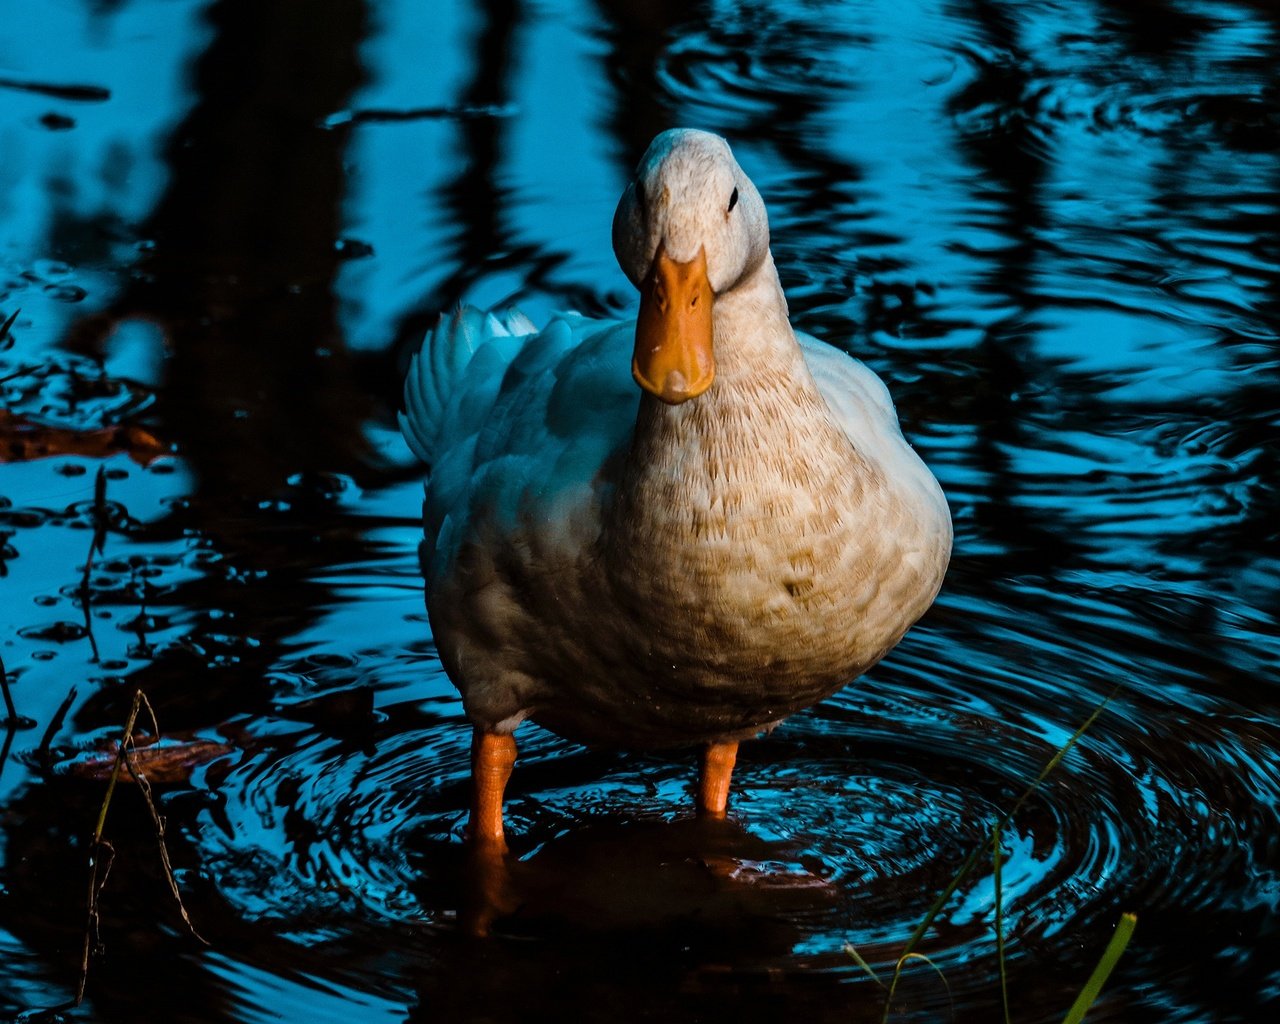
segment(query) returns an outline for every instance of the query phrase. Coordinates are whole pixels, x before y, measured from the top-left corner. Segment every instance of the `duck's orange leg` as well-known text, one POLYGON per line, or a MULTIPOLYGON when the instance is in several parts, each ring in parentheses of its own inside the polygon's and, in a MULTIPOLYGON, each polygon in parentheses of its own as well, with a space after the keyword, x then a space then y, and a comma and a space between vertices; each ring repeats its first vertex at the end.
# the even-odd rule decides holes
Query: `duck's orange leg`
POLYGON ((477 728, 473 735, 472 758, 472 801, 469 820, 470 886, 462 913, 463 930, 474 936, 486 936, 494 919, 514 910, 517 904, 510 878, 503 824, 503 795, 516 759, 516 743, 511 735, 490 733, 477 728))
POLYGON ((470 838, 475 847, 487 847, 505 855, 506 849, 503 825, 503 795, 516 759, 516 745, 512 735, 486 732, 478 728, 474 730, 472 752, 472 774, 473 790, 469 829, 470 838))
POLYGON ((712 742, 705 749, 703 754, 697 799, 697 813, 702 817, 719 819, 725 817, 732 772, 735 764, 738 742, 712 742))

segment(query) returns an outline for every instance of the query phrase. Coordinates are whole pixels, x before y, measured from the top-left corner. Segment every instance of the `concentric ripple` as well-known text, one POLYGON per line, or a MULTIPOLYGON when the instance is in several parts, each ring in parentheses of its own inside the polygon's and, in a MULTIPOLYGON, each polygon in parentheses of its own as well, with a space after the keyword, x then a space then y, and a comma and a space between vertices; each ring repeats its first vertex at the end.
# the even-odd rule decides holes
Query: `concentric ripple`
MULTIPOLYGON (((1044 612, 988 630, 989 602, 979 609, 961 596, 946 599, 933 625, 921 626, 873 676, 741 751, 727 833, 686 835, 693 757, 586 753, 527 725, 507 810, 513 846, 525 868, 529 909, 504 927, 553 950, 562 927, 632 931, 715 920, 726 892, 757 929, 763 919, 784 930, 784 944, 740 951, 737 969, 830 972, 837 982, 866 982, 841 951, 847 942, 877 968, 888 971, 922 917, 998 820, 1016 808, 1002 835, 1001 922, 1012 962, 1029 957, 1084 974, 1121 911, 1273 915, 1280 895, 1273 838, 1280 833, 1280 741, 1274 726, 1216 699, 1209 708, 1143 681, 1145 666, 1133 664, 1097 720, 1038 790, 1017 804, 1039 772, 1107 695, 1026 672, 1030 664, 1079 665, 1078 638, 1044 612), (961 643, 996 643, 1022 666, 989 655, 979 679, 934 659, 961 643), (632 873, 654 887, 639 896, 624 879, 632 873), (688 896, 700 873, 716 895, 688 896)), ((470 732, 444 692, 441 717, 412 704, 386 707, 371 752, 341 742, 275 731, 219 784, 232 797, 202 815, 201 870, 246 919, 264 921, 293 942, 333 941, 353 924, 451 927, 460 902, 460 859, 470 732)), ((954 996, 988 994, 997 950, 993 859, 985 855, 941 912, 920 948, 946 976, 954 996)))

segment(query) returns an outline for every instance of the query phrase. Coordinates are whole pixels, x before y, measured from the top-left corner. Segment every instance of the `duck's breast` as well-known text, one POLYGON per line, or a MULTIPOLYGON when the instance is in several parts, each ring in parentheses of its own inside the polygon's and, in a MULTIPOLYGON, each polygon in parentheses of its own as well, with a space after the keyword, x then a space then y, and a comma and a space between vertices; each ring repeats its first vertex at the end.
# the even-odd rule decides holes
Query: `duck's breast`
POLYGON ((949 514, 937 483, 903 439, 882 384, 863 366, 823 346, 814 382, 801 372, 754 391, 745 386, 720 389, 685 414, 650 406, 651 424, 643 410, 627 479, 607 531, 607 562, 638 677, 625 686, 668 688, 668 705, 684 700, 708 723, 737 717, 741 729, 779 718, 821 699, 878 661, 933 601, 946 568, 951 538, 949 514), (840 413, 829 407, 821 383, 840 387, 840 413))

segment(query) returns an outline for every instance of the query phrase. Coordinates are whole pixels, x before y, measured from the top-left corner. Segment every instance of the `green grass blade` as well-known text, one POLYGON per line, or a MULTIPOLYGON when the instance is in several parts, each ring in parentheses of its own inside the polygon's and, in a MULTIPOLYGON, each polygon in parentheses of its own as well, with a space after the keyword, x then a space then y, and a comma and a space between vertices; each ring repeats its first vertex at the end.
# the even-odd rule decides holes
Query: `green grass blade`
POLYGON ((952 1016, 954 1020, 954 998, 944 972, 926 955, 918 953, 904 953, 897 961, 889 989, 886 998, 881 1024, 887 1024, 892 1008, 892 1000, 895 993, 904 967, 908 961, 915 960, 923 961, 935 971, 941 980, 951 1006, 952 1016))
POLYGON ((880 977, 870 965, 857 951, 851 944, 847 943, 844 946, 844 951, 883 989, 884 984, 880 977))
MULTIPOLYGON (((1083 735, 1095 722, 1119 691, 1121 685, 1117 684, 1107 696, 1046 764, 1033 782, 1024 790, 1011 809, 1000 818, 995 830, 1003 830, 1011 819, 1023 805, 1038 789, 1051 772, 1057 767, 1083 735)), ((987 840, 972 851, 946 888, 933 904, 904 946, 904 955, 913 952, 937 916, 956 890, 977 866, 991 846, 991 835, 987 840)))
POLYGON ((1101 990, 1127 946, 1136 926, 1137 918, 1135 914, 1125 912, 1122 916, 1108 945, 1096 967, 1064 1019, 1063 1024, 1081 1024, 1086 1014, 1097 998, 1101 990))
POLYGON ((998 823, 994 828, 992 834, 993 869, 995 896, 995 928, 1004 1024, 1011 1024, 1005 957, 1005 948, 1002 915, 1002 870, 1001 829, 998 823))
POLYGON ((1012 807, 1001 819, 998 827, 1003 828, 1029 798, 1036 792, 1047 777, 1061 762, 1084 734, 1094 723, 1114 698, 1119 691, 1121 684, 1117 684, 1107 696, 1046 764, 1037 777, 1026 789, 1012 807))
POLYGON ((952 880, 936 900, 909 938, 904 948, 904 955, 912 954, 937 916, 955 891, 973 870, 988 848, 990 839, 973 850, 952 880))

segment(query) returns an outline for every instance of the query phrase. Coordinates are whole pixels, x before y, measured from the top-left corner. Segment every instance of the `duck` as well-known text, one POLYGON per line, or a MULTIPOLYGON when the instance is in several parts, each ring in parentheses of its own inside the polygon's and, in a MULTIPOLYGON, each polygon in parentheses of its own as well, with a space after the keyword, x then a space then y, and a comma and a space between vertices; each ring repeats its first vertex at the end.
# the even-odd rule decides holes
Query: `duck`
POLYGON ((903 435, 887 387, 868 367, 842 350, 793 329, 772 253, 765 202, 721 136, 698 129, 671 129, 654 138, 617 203, 611 238, 620 268, 639 293, 638 316, 625 322, 557 314, 541 331, 520 312, 459 309, 428 332, 407 373, 400 424, 409 447, 427 465, 420 558, 430 627, 442 665, 458 690, 473 734, 468 842, 493 857, 506 856, 502 799, 516 760, 515 731, 526 719, 581 744, 631 749, 698 748, 702 753, 694 804, 699 817, 724 818, 738 746, 855 681, 887 654, 936 599, 949 563, 953 529, 943 489, 903 435))

